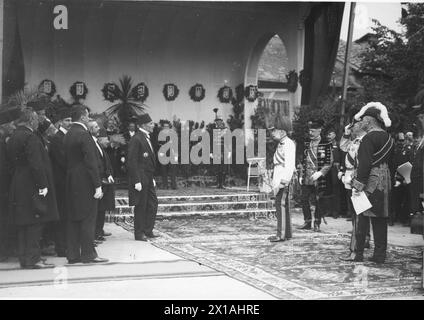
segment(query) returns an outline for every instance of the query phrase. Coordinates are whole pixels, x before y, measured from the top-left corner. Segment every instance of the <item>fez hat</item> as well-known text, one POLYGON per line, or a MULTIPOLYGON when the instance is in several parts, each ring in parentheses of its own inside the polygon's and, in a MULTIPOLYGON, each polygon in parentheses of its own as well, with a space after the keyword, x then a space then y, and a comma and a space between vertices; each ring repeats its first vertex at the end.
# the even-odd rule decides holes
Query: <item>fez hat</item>
POLYGON ((151 122, 152 120, 148 113, 146 113, 139 116, 138 120, 138 124, 141 125, 151 122))
POLYGON ((319 129, 323 127, 324 125, 324 121, 321 119, 315 119, 317 120, 312 120, 308 122, 308 127, 311 129, 319 129))
POLYGON ((58 109, 56 115, 56 121, 62 120, 67 118, 71 118, 71 112, 70 108, 65 107, 61 107, 63 108, 58 109))
POLYGON ((355 121, 359 121, 365 116, 369 116, 374 118, 384 125, 386 128, 390 127, 392 122, 390 120, 386 106, 379 102, 370 102, 361 108, 361 109, 354 117, 355 121))
POLYGON ((8 123, 19 119, 21 115, 21 109, 18 107, 14 107, 12 108, 8 108, 0 111, 0 125, 8 123))

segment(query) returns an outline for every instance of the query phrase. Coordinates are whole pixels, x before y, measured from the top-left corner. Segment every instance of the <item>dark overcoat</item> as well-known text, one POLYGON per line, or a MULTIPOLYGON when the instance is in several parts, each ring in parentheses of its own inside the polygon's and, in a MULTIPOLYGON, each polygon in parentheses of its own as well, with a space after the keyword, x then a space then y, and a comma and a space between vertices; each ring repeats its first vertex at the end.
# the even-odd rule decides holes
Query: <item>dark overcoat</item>
POLYGON ((74 221, 82 220, 88 216, 97 214, 98 200, 94 199, 95 189, 101 186, 100 173, 97 165, 96 146, 89 132, 81 124, 74 123, 65 136, 64 141, 65 154, 67 167, 66 170, 66 205, 68 210, 67 214, 69 220, 74 221))
POLYGON ((66 211, 67 213, 66 204, 66 162, 64 144, 64 140, 65 134, 61 130, 57 130, 59 131, 51 138, 50 143, 49 153, 51 160, 56 190, 56 195, 60 218, 62 219, 66 218, 66 211))
POLYGON ((136 183, 141 182, 142 186, 147 186, 150 184, 149 177, 153 177, 157 162, 155 153, 152 150, 144 133, 139 130, 130 140, 128 148, 128 170, 129 178, 128 176, 129 186, 129 205, 134 206, 138 204, 139 200, 140 192, 137 192, 134 187, 136 183))
POLYGON ((15 131, 7 143, 7 153, 11 167, 12 175, 9 198, 11 222, 17 225, 29 225, 41 222, 48 222, 58 220, 58 213, 53 175, 50 160, 46 149, 38 136, 26 127, 20 126, 15 131), (47 213, 38 218, 36 216, 33 205, 33 196, 38 194, 39 189, 49 188, 46 197, 47 213))

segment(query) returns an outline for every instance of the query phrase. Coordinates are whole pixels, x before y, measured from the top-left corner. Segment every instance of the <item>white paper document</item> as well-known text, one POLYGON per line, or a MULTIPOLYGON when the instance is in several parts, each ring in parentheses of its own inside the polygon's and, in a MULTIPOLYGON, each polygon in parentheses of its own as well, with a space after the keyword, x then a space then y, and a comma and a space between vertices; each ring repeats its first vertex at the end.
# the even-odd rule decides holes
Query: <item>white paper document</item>
POLYGON ((406 184, 407 184, 411 183, 411 179, 410 176, 412 168, 412 164, 409 162, 407 162, 401 165, 397 168, 397 172, 405 179, 406 184))
POLYGON ((372 208, 372 206, 368 198, 365 193, 366 192, 360 191, 362 192, 352 192, 352 196, 351 197, 353 206, 356 213, 358 215, 367 210, 371 208, 372 208))

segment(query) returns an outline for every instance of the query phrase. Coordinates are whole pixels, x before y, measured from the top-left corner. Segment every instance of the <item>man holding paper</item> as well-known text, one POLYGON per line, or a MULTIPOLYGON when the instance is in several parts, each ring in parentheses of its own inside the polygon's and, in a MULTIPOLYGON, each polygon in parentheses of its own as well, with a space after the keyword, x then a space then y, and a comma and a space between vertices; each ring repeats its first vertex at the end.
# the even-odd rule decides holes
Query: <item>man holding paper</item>
POLYGON ((353 192, 352 199, 358 219, 356 235, 357 241, 357 252, 354 261, 362 262, 366 233, 366 226, 371 218, 374 240, 374 254, 370 261, 378 263, 384 263, 386 257, 387 241, 387 219, 389 215, 389 195, 391 188, 391 172, 394 171, 393 158, 394 141, 384 129, 391 126, 391 121, 388 115, 387 108, 379 102, 370 102, 362 108, 355 116, 355 120, 360 122, 360 126, 366 133, 361 142, 358 151, 355 168, 355 175, 352 181, 353 192), (368 199, 370 206, 369 210, 365 200, 364 195, 368 199), (360 200, 355 204, 355 199, 360 200))
POLYGON ((296 147, 294 142, 286 135, 289 130, 290 132, 291 124, 287 118, 276 117, 275 126, 269 129, 274 140, 279 141, 273 160, 274 165, 273 180, 272 184, 274 193, 276 197, 275 201, 277 221, 277 235, 269 238, 270 242, 277 242, 284 241, 292 237, 292 230, 289 203, 289 185, 296 167, 295 162, 296 147))

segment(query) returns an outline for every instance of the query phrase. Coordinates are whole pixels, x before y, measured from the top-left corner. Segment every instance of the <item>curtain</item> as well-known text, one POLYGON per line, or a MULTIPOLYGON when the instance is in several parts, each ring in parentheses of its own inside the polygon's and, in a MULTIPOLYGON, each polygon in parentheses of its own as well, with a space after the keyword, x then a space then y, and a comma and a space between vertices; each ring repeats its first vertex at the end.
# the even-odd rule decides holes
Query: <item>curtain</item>
POLYGON ((302 75, 302 97, 301 101, 302 105, 315 105, 319 96, 327 92, 332 73, 334 66, 338 48, 340 32, 344 9, 344 3, 340 2, 334 2, 332 3, 321 3, 313 6, 309 15, 305 21, 305 44, 304 67, 302 75))

